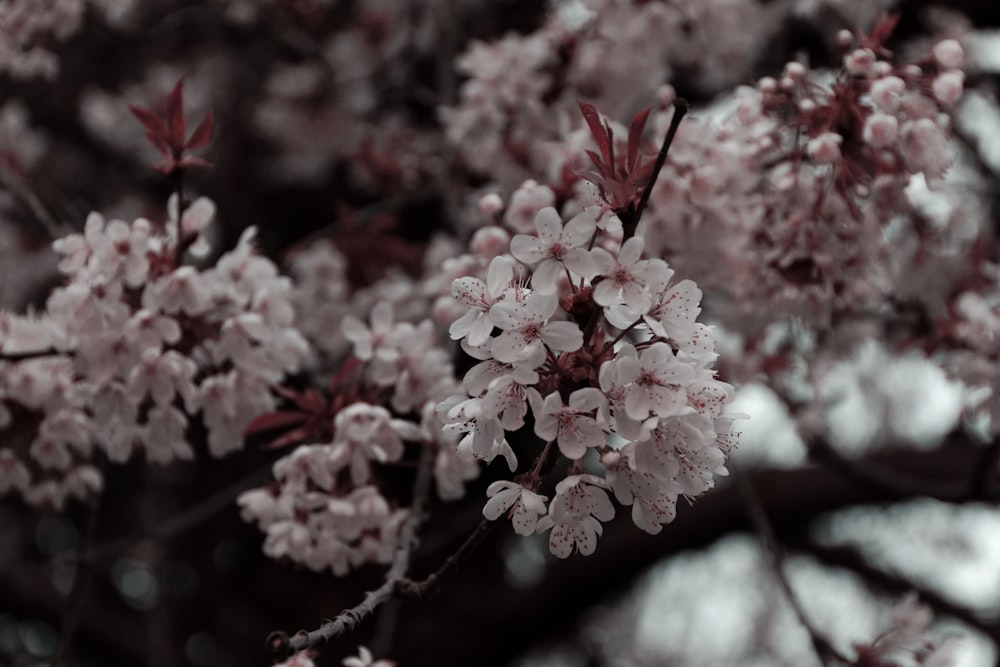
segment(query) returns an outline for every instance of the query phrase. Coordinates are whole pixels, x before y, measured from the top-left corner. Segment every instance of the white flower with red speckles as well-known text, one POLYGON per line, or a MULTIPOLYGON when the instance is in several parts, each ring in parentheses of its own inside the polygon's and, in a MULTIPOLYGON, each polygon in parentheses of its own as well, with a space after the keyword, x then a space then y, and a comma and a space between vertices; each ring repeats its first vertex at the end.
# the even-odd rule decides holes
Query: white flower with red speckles
POLYGON ((552 392, 543 401, 537 390, 530 390, 529 397, 535 418, 534 432, 544 441, 556 441, 563 455, 571 459, 577 459, 583 456, 589 448, 596 448, 606 444, 604 431, 594 415, 599 414, 608 401, 602 392, 595 388, 583 388, 575 391, 570 395, 568 405, 564 405, 561 397, 558 392, 552 392))
POLYGON ((582 555, 590 555, 595 551, 597 538, 604 531, 600 521, 610 521, 616 513, 606 491, 608 485, 605 480, 594 475, 585 474, 568 477, 557 484, 554 499, 550 502, 548 515, 539 520, 537 528, 538 532, 550 531, 549 544, 551 552, 559 558, 567 558, 576 548, 582 555))
POLYGON ((532 291, 523 300, 505 299, 498 302, 490 310, 490 318, 496 326, 503 330, 499 336, 493 339, 491 349, 495 358, 504 362, 512 362, 525 354, 525 348, 546 345, 551 349, 557 351, 575 351, 583 345, 583 334, 574 322, 562 321, 550 321, 558 309, 558 297, 553 294, 542 294, 532 291))
POLYGON ((584 248, 591 240, 597 228, 592 216, 585 214, 577 215, 564 225, 557 211, 550 206, 539 211, 535 218, 536 236, 520 234, 513 237, 510 243, 510 253, 515 259, 534 267, 531 282, 532 287, 540 293, 550 294, 556 292, 559 275, 567 270, 577 276, 588 280, 596 274, 597 268, 590 252, 584 248))
POLYGON ((483 509, 483 517, 493 522, 500 518, 504 513, 511 512, 511 518, 515 533, 522 535, 532 535, 535 531, 540 517, 548 511, 545 502, 547 498, 532 491, 514 482, 502 480, 490 484, 486 494, 489 499, 483 509))

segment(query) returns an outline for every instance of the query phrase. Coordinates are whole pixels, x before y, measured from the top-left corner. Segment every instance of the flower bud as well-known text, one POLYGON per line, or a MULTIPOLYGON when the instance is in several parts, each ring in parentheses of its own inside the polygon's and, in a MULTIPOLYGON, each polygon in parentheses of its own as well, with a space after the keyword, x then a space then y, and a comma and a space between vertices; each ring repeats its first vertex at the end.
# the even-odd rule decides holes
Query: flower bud
POLYGON ((860 76, 872 76, 875 72, 876 55, 871 49, 856 49, 844 57, 844 66, 850 74, 860 76))
POLYGON ((839 134, 832 132, 826 132, 810 140, 807 146, 807 152, 810 158, 820 164, 828 164, 837 162, 841 159, 840 145, 843 139, 839 134))
POLYGON ((938 75, 934 80, 932 84, 932 90, 935 98, 942 104, 949 107, 955 104, 961 96, 963 91, 964 75, 960 70, 949 70, 938 75))
POLYGON ((964 52, 963 48, 959 42, 953 39, 948 39, 940 42, 933 47, 932 54, 938 64, 945 68, 949 69, 960 68, 964 63, 964 52))
POLYGON ((874 147, 879 148, 886 146, 895 142, 898 135, 898 120, 893 116, 881 113, 874 113, 866 120, 863 132, 864 141, 874 147))

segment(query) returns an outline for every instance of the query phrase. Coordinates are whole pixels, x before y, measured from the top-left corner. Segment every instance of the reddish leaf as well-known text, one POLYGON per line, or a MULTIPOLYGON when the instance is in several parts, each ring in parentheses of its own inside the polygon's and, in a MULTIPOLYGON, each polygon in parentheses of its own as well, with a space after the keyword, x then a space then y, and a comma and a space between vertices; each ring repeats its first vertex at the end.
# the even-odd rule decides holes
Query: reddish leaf
POLYGON ((596 153, 590 150, 585 150, 586 153, 594 164, 600 175, 607 177, 607 168, 596 153))
POLYGON ((642 136, 643 132, 651 107, 647 108, 636 113, 633 118, 630 124, 628 138, 628 144, 627 167, 629 171, 633 171, 638 159, 642 136))
POLYGON ((165 155, 169 153, 169 147, 167 141, 167 129, 161 118, 148 110, 137 106, 129 105, 129 109, 144 126, 147 131, 147 137, 152 145, 161 153, 165 155))
POLYGON ((269 443, 266 447, 269 449, 277 449, 298 442, 306 441, 311 438, 313 434, 309 428, 301 427, 292 430, 269 443))
POLYGON ((606 133, 607 144, 608 148, 607 155, 608 169, 611 174, 614 174, 616 165, 614 151, 614 140, 613 133, 608 123, 605 120, 604 125, 606 133))
POLYGON ((182 76, 167 98, 166 107, 166 115, 167 125, 169 129, 169 139, 171 148, 178 152, 183 148, 186 131, 186 127, 183 109, 183 89, 184 79, 182 76))
POLYGON ((600 149, 603 156, 608 165, 613 168, 613 157, 609 135, 610 131, 602 123, 599 114, 594 106, 578 100, 578 105, 595 141, 600 149))
POLYGON ((214 119, 213 115, 210 111, 200 124, 199 124, 186 143, 184 149, 193 150, 203 147, 212 138, 214 127, 214 119))
POLYGON ((335 375, 331 378, 330 385, 330 390, 331 394, 336 394, 338 388, 346 384, 349 378, 353 375, 355 371, 361 364, 361 360, 351 355, 340 367, 335 375))
POLYGON ((871 39, 881 46, 887 40, 893 32, 900 18, 900 13, 890 14, 886 13, 879 16, 873 28, 871 35, 871 39))
POLYGON ((265 414, 256 418, 249 423, 244 430, 244 436, 248 436, 262 432, 301 424, 307 420, 308 416, 301 412, 295 411, 276 411, 276 412, 265 414))

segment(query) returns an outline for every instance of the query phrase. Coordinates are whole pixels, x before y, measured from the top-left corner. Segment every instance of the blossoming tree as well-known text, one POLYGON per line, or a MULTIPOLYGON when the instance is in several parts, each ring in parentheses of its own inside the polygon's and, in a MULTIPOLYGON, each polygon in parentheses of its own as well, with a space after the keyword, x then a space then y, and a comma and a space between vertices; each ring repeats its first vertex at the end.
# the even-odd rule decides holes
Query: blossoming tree
POLYGON ((0 11, 0 74, 11 93, 0 100, 0 217, 6 237, 0 335, 0 479, 10 525, 9 590, 0 608, 58 619, 19 649, 66 666, 95 654, 138 665, 154 652, 166 663, 315 665, 502 664, 568 627, 586 609, 664 557, 746 529, 761 546, 761 567, 805 641, 773 658, 835 665, 952 665, 963 658, 957 641, 929 628, 936 611, 998 642, 1000 627, 921 580, 885 573, 861 551, 831 545, 814 536, 817 516, 870 503, 929 497, 945 503, 995 502, 1000 443, 1000 276, 991 184, 997 171, 981 128, 991 101, 989 51, 973 20, 953 11, 886 14, 855 2, 569 0, 549 3, 428 3, 214 0, 205 3, 14 0, 0 11), (787 550, 863 576, 870 596, 917 591, 851 636, 817 620, 808 586, 795 585, 787 550), (198 601, 255 629, 261 654, 242 650, 238 630, 196 630, 176 610, 198 601), (885 381, 881 370, 905 360, 956 399, 885 381), (767 447, 779 429, 777 413, 798 444, 798 457, 778 463, 767 447), (740 432, 764 421, 773 430, 740 446, 740 432), (49 612, 19 609, 20 599, 50 600, 49 612), (524 584, 525 557, 548 575, 524 584), (938 414, 944 426, 913 427, 923 412, 938 414), (130 631, 139 616, 148 627, 148 648, 130 631))

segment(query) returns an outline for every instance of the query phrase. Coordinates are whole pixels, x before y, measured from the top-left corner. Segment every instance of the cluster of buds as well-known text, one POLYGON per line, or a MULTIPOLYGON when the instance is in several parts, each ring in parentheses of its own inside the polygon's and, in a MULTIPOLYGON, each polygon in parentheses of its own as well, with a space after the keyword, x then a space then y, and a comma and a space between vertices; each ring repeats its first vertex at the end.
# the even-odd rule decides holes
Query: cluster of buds
POLYGON ((796 149, 815 164, 834 166, 837 186, 845 193, 849 188, 863 197, 873 189, 883 203, 892 191, 904 188, 910 175, 921 173, 928 179, 940 178, 952 162, 948 144, 949 118, 944 112, 954 106, 963 93, 963 48, 952 38, 938 43, 923 61, 902 65, 895 64, 884 43, 894 29, 898 16, 886 16, 878 22, 870 35, 842 32, 838 38, 845 49, 842 68, 830 86, 819 85, 802 63, 792 62, 785 66, 782 77, 762 79, 757 86, 764 112, 789 120, 785 126, 799 137, 796 149))

